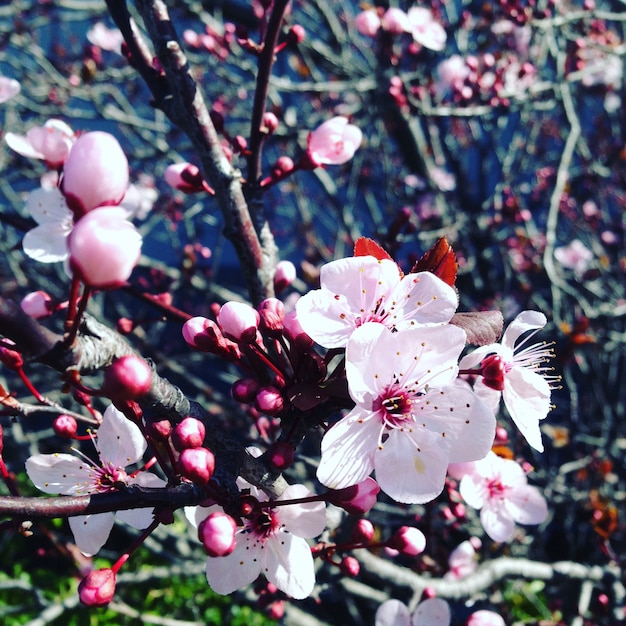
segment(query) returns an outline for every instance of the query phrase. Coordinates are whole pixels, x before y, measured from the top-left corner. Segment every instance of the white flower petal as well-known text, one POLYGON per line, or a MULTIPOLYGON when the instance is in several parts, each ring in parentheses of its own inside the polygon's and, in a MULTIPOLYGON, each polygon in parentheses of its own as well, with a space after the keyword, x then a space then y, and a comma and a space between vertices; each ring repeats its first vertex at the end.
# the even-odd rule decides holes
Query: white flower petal
POLYGON ((72 517, 68 518, 69 524, 75 539, 76 544, 81 552, 88 556, 95 555, 107 541, 114 524, 114 514, 109 512, 100 514, 72 517))
POLYGON ((125 523, 136 529, 145 529, 154 521, 154 508, 143 508, 138 509, 120 510, 116 512, 116 517, 125 523))
MULTIPOLYGON (((326 508, 324 502, 310 502, 306 503, 276 507, 276 514, 280 523, 284 525, 286 530, 296 536, 305 538, 314 537, 322 533, 326 526, 326 508)), ((277 500, 284 500, 304 498, 314 495, 310 490, 303 485, 297 484, 288 486, 277 500)))
POLYGON ((524 485, 510 491, 507 502, 507 509, 514 521, 524 524, 540 524, 547 518, 548 512, 547 502, 544 497, 536 487, 528 485, 524 485))
MULTIPOLYGON (((485 482, 482 476, 475 473, 471 473, 463 476, 460 481, 459 486, 459 491, 464 501, 470 506, 475 509, 481 509, 485 504, 489 496, 485 482)), ((474 469, 476 472, 476 465, 474 469)))
POLYGON ((97 439, 97 447, 102 460, 122 468, 139 461, 142 457, 147 447, 147 443, 138 426, 129 420, 111 404, 104 412, 102 425, 98 428, 97 439))
POLYGON ((64 261, 68 257, 69 253, 67 247, 67 237, 69 232, 62 224, 43 224, 32 229, 25 234, 22 243, 23 249, 26 255, 36 261, 46 263, 52 263, 64 261))
POLYGON ((296 599, 302 599, 308 597, 313 590, 315 582, 314 564, 310 547, 304 538, 297 537, 285 532, 279 532, 266 541, 264 553, 264 568, 263 572, 269 581, 275 585, 286 594, 296 599))
POLYGON ((497 542, 506 542, 513 536, 515 529, 515 523, 507 514, 505 507, 499 506, 499 502, 488 502, 481 510, 480 515, 481 523, 485 531, 491 539, 497 542))
POLYGON ((261 544, 247 534, 239 533, 236 537, 237 542, 234 551, 229 555, 222 557, 208 557, 205 570, 209 586, 218 594, 227 595, 254 582, 260 573, 261 567, 261 544))
POLYGON ((505 378, 505 386, 502 396, 506 407, 514 422, 529 444, 541 453, 544 449, 539 425, 539 421, 545 418, 550 409, 550 398, 551 394, 548 382, 539 374, 525 367, 513 367, 505 378))
POLYGON ((90 478, 92 471, 91 466, 85 461, 75 456, 68 454, 60 453, 58 454, 42 454, 31 456, 26 462, 26 471, 30 479, 36 487, 45 493, 53 494, 72 495, 79 493, 90 493, 94 491, 84 487, 90 484, 90 478))
POLYGON ((439 436, 424 430, 412 432, 395 430, 390 433, 382 449, 377 450, 374 457, 376 479, 381 489, 397 502, 412 504, 430 502, 443 491, 448 461, 447 453, 437 445, 439 436))
POLYGON ((48 188, 41 187, 28 194, 25 207, 38 224, 46 225, 51 224, 66 224, 68 231, 71 230, 72 220, 72 213, 68 207, 64 197, 58 187, 48 188))
POLYGON ((447 602, 440 598, 430 598, 421 602, 416 609, 412 617, 412 626, 450 626, 451 614, 450 608, 447 602))
POLYGON ((391 599, 383 603, 378 607, 375 618, 375 626, 411 626, 411 617, 407 606, 403 603, 395 599, 391 599))
POLYGON ((503 335, 501 344, 513 350, 515 344, 521 335, 531 330, 535 330, 543 328, 546 324, 547 320, 544 314, 540 312, 528 310, 520 313, 508 326, 503 335))
POLYGON ((44 155, 33 147, 29 140, 26 136, 16 134, 11 132, 7 132, 4 137, 7 144, 10 148, 22 156, 29 158, 43 159, 44 155))
POLYGON ((373 457, 381 427, 379 419, 357 407, 329 429, 322 440, 321 449, 321 458, 317 471, 317 478, 323 484, 333 489, 339 489, 354 485, 366 479, 373 470, 373 457))

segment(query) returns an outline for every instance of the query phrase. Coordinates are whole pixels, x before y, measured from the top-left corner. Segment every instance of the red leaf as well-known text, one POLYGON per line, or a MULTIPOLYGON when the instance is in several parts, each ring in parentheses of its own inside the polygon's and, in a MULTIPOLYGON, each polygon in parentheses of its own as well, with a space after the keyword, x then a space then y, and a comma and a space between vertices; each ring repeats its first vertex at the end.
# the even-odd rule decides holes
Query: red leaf
POLYGON ((411 271, 413 273, 424 271, 430 271, 450 286, 454 286, 457 274, 457 264, 456 257, 452 248, 445 237, 442 237, 416 262, 411 271))
POLYGON ((387 259, 389 260, 393 260, 391 256, 378 244, 373 239, 362 237, 355 242, 354 249, 354 257, 363 256, 372 256, 379 260, 387 259))

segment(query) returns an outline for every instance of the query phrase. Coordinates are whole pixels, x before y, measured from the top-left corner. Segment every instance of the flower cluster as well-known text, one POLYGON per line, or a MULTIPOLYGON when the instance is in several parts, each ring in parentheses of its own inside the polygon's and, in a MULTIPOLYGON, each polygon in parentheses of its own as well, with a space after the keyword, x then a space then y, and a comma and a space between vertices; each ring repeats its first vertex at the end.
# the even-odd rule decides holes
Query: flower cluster
POLYGON ((24 253, 35 260, 47 263, 69 260, 69 265, 74 275, 93 288, 108 288, 118 286, 127 280, 139 258, 142 241, 141 235, 128 219, 129 213, 122 205, 129 186, 129 171, 127 159, 119 143, 111 134, 99 131, 87 132, 77 138, 71 128, 62 121, 52 119, 41 127, 31 128, 25 136, 7 133, 5 139, 10 147, 23 156, 43 160, 48 167, 61 173, 60 182, 54 186, 46 185, 30 193, 25 207, 39 225, 26 233, 23 242, 24 253))

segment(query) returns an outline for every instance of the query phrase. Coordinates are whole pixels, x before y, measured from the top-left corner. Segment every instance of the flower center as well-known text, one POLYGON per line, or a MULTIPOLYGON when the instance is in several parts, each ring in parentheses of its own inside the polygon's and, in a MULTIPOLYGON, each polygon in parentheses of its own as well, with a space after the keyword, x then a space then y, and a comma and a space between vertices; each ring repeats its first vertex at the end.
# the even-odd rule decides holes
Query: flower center
POLYGON ((382 415, 384 426, 391 428, 396 428, 406 426, 406 420, 411 419, 413 415, 412 406, 412 396, 404 389, 394 385, 375 401, 373 408, 376 411, 382 411, 382 415))
POLYGON ((276 532, 278 531, 281 525, 277 518, 276 513, 271 509, 262 509, 254 516, 245 520, 244 525, 245 526, 244 531, 253 534, 259 540, 263 542, 276 532))
POLYGON ((505 495, 506 488, 501 482, 500 478, 496 478, 489 481, 487 485, 488 492, 490 498, 501 498, 505 495))

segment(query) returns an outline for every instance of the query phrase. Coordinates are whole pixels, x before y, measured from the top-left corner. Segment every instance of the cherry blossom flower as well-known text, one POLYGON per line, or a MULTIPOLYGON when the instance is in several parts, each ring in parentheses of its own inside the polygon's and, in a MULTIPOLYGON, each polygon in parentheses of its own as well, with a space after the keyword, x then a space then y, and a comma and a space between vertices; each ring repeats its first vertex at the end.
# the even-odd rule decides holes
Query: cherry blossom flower
POLYGON ((401 34, 405 32, 410 32, 411 28, 407 14, 402 10, 396 7, 390 7, 384 13, 381 20, 381 28, 385 31, 395 34, 401 34))
POLYGON ((359 128, 349 123, 347 118, 339 116, 326 121, 309 134, 307 142, 307 150, 306 155, 313 166, 318 167, 323 165, 342 164, 351 159, 362 142, 362 133, 359 128))
POLYGON ((5 141, 12 150, 25 157, 39 159, 45 161, 49 167, 54 168, 61 166, 66 160, 75 139, 74 131, 63 121, 56 119, 50 119, 42 126, 30 128, 25 135, 20 135, 10 132, 5 133, 5 141))
POLYGON ((101 22, 97 22, 92 28, 87 31, 86 36, 87 40, 92 44, 95 45, 104 50, 115 52, 119 54, 121 53, 121 47, 124 40, 122 33, 116 28, 111 29, 105 26, 105 24, 101 22))
POLYGON ((68 258, 67 239, 73 227, 73 215, 66 203, 64 197, 57 187, 48 189, 42 187, 29 193, 26 203, 26 208, 38 225, 25 234, 22 244, 25 254, 36 261, 47 263, 63 261, 68 258))
POLYGON ((409 328, 394 334, 381 324, 367 323, 354 331, 346 347, 346 373, 350 395, 356 404, 352 411, 329 429, 322 440, 320 464, 317 473, 318 479, 331 489, 339 489, 362 482, 374 469, 380 488, 396 501, 406 503, 424 503, 432 500, 442 491, 449 463, 480 459, 489 451, 494 440, 495 420, 493 413, 470 389, 456 385, 457 361, 466 339, 464 331, 452 325, 409 328))
POLYGON ((355 18, 355 26, 359 33, 365 36, 371 37, 375 37, 381 26, 381 21, 376 10, 372 9, 367 9, 357 14, 355 18))
POLYGON ((559 247, 555 248, 554 253, 555 259, 564 267, 572 270, 577 278, 581 279, 588 268, 590 263, 593 258, 593 252, 586 247, 579 239, 574 239, 566 246, 559 247))
POLYGON ((546 519, 548 511, 546 500, 536 487, 528 485, 525 472, 517 462, 497 456, 492 451, 485 458, 475 462, 473 469, 462 478, 459 485, 460 494, 468 505, 476 509, 480 509, 480 520, 485 531, 494 541, 503 542, 510 540, 515 530, 515 523, 530 524, 540 524, 546 519))
POLYGON ((414 273, 401 276, 397 264, 389 259, 379 260, 370 255, 341 259, 322 266, 320 277, 321 289, 311 291, 299 299, 296 305, 298 319, 305 332, 321 345, 327 348, 344 347, 354 330, 367 322, 377 322, 391 329, 400 330, 417 325, 428 325, 448 323, 457 308, 457 297, 454 289, 429 272, 414 273))
MULTIPOLYGON (((94 442, 99 458, 99 465, 77 452, 80 456, 62 453, 54 454, 38 454, 30 457, 26 462, 26 472, 37 488, 47 494, 82 495, 117 491, 120 486, 135 484, 148 487, 162 487, 166 482, 150 472, 127 473, 126 467, 140 461, 148 445, 138 427, 130 421, 112 405, 104 411, 102 424, 99 428, 94 442)), ((153 521, 153 509, 144 508, 71 517, 67 518, 78 548, 86 555, 96 554, 105 543, 112 529, 115 517, 138 529, 145 529, 153 521)))
MULTIPOLYGON (((326 523, 325 504, 320 502, 259 508, 250 518, 244 518, 243 525, 237 530, 235 550, 224 557, 209 557, 206 564, 206 574, 209 585, 217 593, 226 595, 253 582, 261 573, 280 590, 293 598, 301 599, 311 595, 315 582, 314 564, 310 546, 305 539, 317 536, 324 530, 326 523)), ((196 527, 213 512, 222 510, 220 506, 186 508, 187 519, 196 527)), ((295 484, 288 487, 276 502, 314 495, 303 485, 295 484)), ((268 501, 266 494, 239 478, 237 482, 241 489, 247 488, 262 505, 268 501)))
POLYGON ((16 80, 11 78, 0 76, 0 103, 5 103, 19 94, 21 90, 21 84, 16 80))
POLYGON ((429 9, 422 7, 412 7, 407 14, 409 25, 407 30, 412 34, 414 41, 424 47, 436 51, 444 50, 447 38, 446 32, 442 25, 435 20, 432 13, 429 9))
POLYGON ((412 616, 406 604, 394 599, 389 600, 381 604, 377 610, 375 620, 375 626, 449 626, 451 619, 450 607, 446 601, 440 598, 430 598, 420 602, 412 616))
MULTIPOLYGON (((464 578, 472 573, 477 569, 476 552, 475 546, 480 546, 480 540, 477 536, 462 542, 450 553, 448 560, 449 570, 444 576, 444 578, 454 580, 464 578)), ((473 462, 471 465, 473 470, 473 462)))
POLYGON ((550 408, 551 386, 543 366, 553 355, 547 344, 534 344, 527 347, 523 347, 532 336, 547 323, 546 317, 542 313, 534 311, 523 311, 513 320, 504 333, 500 344, 492 344, 480 347, 462 359, 459 365, 462 371, 480 365, 483 369, 490 366, 498 371, 496 378, 481 377, 474 383, 474 389, 496 412, 501 396, 513 421, 531 446, 540 452, 544 451, 538 422, 545 418, 550 408), (518 339, 529 331, 534 331, 519 343, 518 339))

